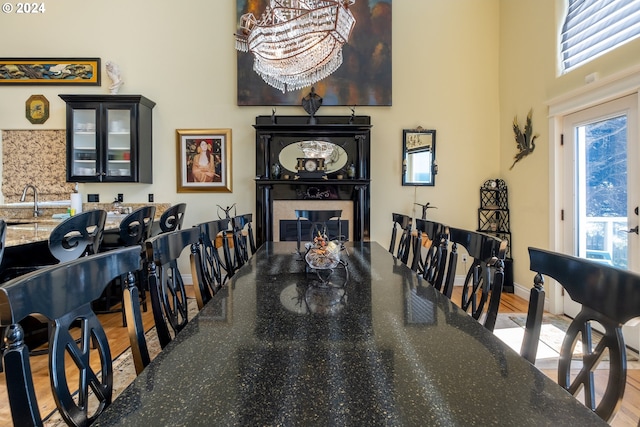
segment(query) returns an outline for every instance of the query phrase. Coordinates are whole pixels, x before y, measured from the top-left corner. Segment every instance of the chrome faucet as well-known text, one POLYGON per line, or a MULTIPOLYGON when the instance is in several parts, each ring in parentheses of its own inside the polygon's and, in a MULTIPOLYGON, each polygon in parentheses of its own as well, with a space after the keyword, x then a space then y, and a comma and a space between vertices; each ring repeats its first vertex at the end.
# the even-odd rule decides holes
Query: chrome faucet
POLYGON ((21 195, 20 202, 24 202, 26 197, 27 190, 30 188, 33 190, 34 198, 34 210, 33 215, 34 217, 38 217, 40 213, 39 209, 38 208, 38 195, 37 190, 35 186, 31 184, 27 184, 23 190, 22 197, 21 195))

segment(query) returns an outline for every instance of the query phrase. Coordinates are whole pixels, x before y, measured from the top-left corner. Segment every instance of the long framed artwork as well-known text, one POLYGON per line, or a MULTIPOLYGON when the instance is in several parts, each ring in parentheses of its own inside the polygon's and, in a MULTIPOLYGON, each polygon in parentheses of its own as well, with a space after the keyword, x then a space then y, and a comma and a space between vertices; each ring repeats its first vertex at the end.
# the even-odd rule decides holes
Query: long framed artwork
POLYGON ((27 85, 101 85, 101 65, 100 58, 0 58, 0 84, 27 85))
POLYGON ((177 192, 232 192, 232 178, 231 129, 176 129, 177 155, 177 192))

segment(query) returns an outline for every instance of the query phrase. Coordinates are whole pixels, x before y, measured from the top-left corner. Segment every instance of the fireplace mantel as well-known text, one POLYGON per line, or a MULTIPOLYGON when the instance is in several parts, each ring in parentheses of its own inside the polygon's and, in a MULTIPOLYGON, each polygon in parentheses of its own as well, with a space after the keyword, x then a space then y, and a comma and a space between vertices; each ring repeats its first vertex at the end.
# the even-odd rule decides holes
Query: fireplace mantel
POLYGON ((370 133, 371 125, 369 116, 315 116, 316 124, 309 124, 310 116, 257 116, 255 126, 256 132, 256 218, 255 224, 256 240, 258 244, 274 240, 274 222, 283 219, 296 219, 292 209, 290 218, 274 218, 273 200, 289 200, 294 206, 296 200, 321 200, 327 202, 327 209, 332 209, 331 201, 348 200, 353 202, 353 222, 352 229, 353 241, 368 240, 370 235, 370 133), (331 142, 341 147, 348 157, 346 165, 354 164, 355 174, 349 178, 345 168, 327 173, 325 178, 297 178, 296 171, 285 169, 282 164, 279 176, 273 175, 272 166, 276 163, 280 164, 280 152, 289 145, 308 140, 319 140, 331 142))

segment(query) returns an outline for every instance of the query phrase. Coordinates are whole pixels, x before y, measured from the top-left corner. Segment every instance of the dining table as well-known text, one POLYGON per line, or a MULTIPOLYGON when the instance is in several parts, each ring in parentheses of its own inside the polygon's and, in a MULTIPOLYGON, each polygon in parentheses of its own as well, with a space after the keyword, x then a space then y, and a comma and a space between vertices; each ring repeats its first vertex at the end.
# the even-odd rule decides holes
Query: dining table
POLYGON ((296 242, 265 242, 231 280, 214 296, 97 419, 93 426, 121 426, 274 425, 441 426, 502 425, 508 426, 607 425, 599 417, 416 274, 375 241, 347 242, 339 253, 339 262, 324 268, 315 268, 307 256, 296 251, 296 242))

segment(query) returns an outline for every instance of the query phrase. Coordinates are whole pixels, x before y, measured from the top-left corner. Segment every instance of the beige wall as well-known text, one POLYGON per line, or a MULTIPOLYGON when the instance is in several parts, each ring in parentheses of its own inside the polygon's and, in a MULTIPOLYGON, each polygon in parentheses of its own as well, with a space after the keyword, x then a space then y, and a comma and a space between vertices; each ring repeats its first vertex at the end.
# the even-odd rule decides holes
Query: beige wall
MULTIPOLYGON (((637 42, 567 76, 555 78, 556 0, 397 0, 393 2, 393 107, 357 107, 357 114, 372 116, 372 238, 385 244, 389 241, 392 211, 412 212, 414 201, 431 203, 439 208, 428 212, 431 219, 466 228, 477 227, 478 189, 487 178, 505 178, 509 191, 517 282, 530 287, 526 246, 548 246, 548 143, 545 101, 583 84, 584 75, 596 70, 605 76, 639 61, 637 42), (437 129, 437 158, 440 170, 434 187, 401 187, 401 129, 418 127, 437 129), (534 129, 540 136, 537 150, 509 172, 515 149, 511 127, 514 114, 523 119, 530 108, 534 108, 534 129)), ((0 23, 0 57, 98 57, 119 63, 125 80, 121 93, 140 93, 154 100, 154 184, 83 184, 82 193, 99 193, 102 201, 109 201, 122 191, 126 202, 145 202, 148 193, 156 193, 156 202, 188 202, 186 225, 194 224, 217 216, 215 206, 237 203, 238 212, 253 212, 255 201, 254 117, 272 112, 270 107, 237 107, 236 100, 235 1, 194 0, 187 2, 114 0, 107 2, 67 1, 46 3, 47 11, 41 15, 2 15, 0 23), (233 144, 233 194, 204 194, 176 193, 175 129, 231 128, 233 144)), ((102 87, 36 86, 24 87, 0 86, 0 129, 63 129, 65 109, 58 93, 108 93, 109 79, 104 72, 102 87), (44 94, 51 103, 50 119, 43 125, 31 125, 24 116, 24 103, 31 94, 44 94)), ((351 114, 347 107, 324 107, 318 114, 351 114)), ((278 107, 277 114, 305 114, 301 107, 278 107)))
POLYGON ((552 236, 549 231, 551 214, 559 219, 559 212, 550 212, 549 188, 555 185, 549 180, 551 153, 555 140, 550 143, 549 136, 548 107, 549 101, 586 88, 585 77, 596 72, 602 80, 640 64, 640 40, 636 40, 562 76, 558 75, 556 62, 558 29, 561 25, 564 1, 560 0, 500 0, 500 7, 500 147, 500 170, 509 187, 512 232, 515 245, 513 253, 516 283, 528 288, 533 284, 533 275, 529 270, 527 246, 549 248, 552 236), (539 135, 534 153, 509 170, 516 151, 512 128, 512 120, 516 114, 522 123, 530 108, 533 108, 533 128, 539 135))
MULTIPOLYGON (((154 111, 154 181, 152 185, 130 184, 121 186, 104 184, 82 185, 82 193, 99 193, 103 201, 111 200, 122 191, 126 201, 145 201, 148 193, 155 192, 157 202, 187 201, 186 223, 196 223, 216 216, 215 205, 238 204, 238 212, 254 211, 254 134, 252 126, 256 115, 270 114, 271 107, 237 107, 236 102, 236 53, 232 35, 236 29, 234 1, 195 0, 185 3, 162 1, 128 1, 90 2, 79 0, 47 3, 47 11, 41 16, 2 15, 0 40, 13 40, 0 44, 0 57, 97 57, 119 63, 125 80, 122 93, 141 93, 158 103, 154 111), (231 128, 233 143, 233 194, 176 194, 175 132, 176 128, 231 128)), ((497 176, 499 170, 498 45, 499 27, 498 0, 419 1, 397 0, 393 3, 393 107, 357 107, 357 114, 372 116, 373 129, 372 136, 372 238, 387 243, 390 236, 391 211, 412 212, 414 200, 432 203, 440 208, 430 212, 432 218, 465 227, 475 228, 479 185, 488 178, 497 176), (402 129, 418 127, 437 129, 437 155, 440 171, 433 189, 400 186, 402 129)), ((62 93, 108 93, 109 79, 104 72, 102 87, 0 87, 0 129, 64 128, 64 104, 57 94, 62 93), (51 102, 51 118, 43 125, 31 125, 24 116, 24 104, 29 95, 43 93, 51 102)), ((318 114, 351 114, 348 107, 323 107, 318 114)), ((305 114, 301 107, 278 107, 277 114, 305 114)))

